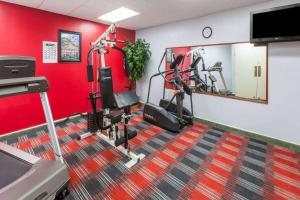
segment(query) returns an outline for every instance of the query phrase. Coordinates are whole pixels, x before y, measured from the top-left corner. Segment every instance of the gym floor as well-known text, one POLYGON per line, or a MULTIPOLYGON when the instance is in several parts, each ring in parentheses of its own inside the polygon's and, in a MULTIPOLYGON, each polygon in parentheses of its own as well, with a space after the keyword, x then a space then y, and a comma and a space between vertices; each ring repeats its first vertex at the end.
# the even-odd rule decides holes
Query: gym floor
MULTIPOLYGON (((96 136, 89 137, 81 141, 77 140, 78 135, 86 130, 86 120, 82 118, 75 118, 65 124, 60 124, 57 130, 64 157, 68 165, 71 178, 71 192, 67 199, 83 200, 92 199, 205 199, 300 199, 300 154, 278 146, 244 136, 231 133, 196 122, 193 127, 188 127, 178 134, 169 132, 149 124, 142 119, 142 111, 138 110, 134 113, 131 123, 131 129, 138 130, 138 136, 130 142, 133 152, 146 154, 146 158, 131 169, 127 169, 124 164, 128 159, 96 136)), ((8 138, 2 141, 30 153, 46 159, 54 159, 46 129, 41 128, 32 132, 8 138)))

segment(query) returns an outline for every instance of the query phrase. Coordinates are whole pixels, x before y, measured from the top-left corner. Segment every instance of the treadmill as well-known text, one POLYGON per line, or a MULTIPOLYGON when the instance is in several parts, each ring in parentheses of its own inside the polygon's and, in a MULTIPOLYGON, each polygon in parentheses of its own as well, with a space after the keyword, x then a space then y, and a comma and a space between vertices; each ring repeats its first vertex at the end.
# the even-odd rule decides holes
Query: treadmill
POLYGON ((48 160, 44 160, 3 143, 0 143, 0 200, 47 200, 62 199, 69 193, 68 186, 70 178, 66 164, 63 161, 49 103, 48 98, 46 93, 49 89, 48 80, 44 77, 34 77, 35 73, 35 59, 31 57, 0 56, 0 98, 25 94, 32 94, 39 93, 41 100, 48 128, 51 138, 51 142, 55 155, 55 161, 48 160))

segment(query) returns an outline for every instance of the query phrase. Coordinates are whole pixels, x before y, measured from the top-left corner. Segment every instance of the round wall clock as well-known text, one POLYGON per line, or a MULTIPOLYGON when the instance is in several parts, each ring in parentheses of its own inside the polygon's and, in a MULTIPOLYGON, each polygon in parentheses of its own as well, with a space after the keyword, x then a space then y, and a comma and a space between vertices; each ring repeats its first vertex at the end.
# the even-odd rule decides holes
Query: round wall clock
POLYGON ((212 28, 209 26, 208 26, 204 28, 203 29, 202 33, 203 37, 207 39, 211 37, 213 32, 212 28))

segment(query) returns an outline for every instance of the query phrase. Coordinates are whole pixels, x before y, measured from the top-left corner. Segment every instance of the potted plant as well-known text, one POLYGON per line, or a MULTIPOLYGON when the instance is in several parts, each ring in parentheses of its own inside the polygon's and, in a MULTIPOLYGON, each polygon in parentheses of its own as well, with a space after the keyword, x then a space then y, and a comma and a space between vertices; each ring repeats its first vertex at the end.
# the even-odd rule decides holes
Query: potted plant
POLYGON ((151 54, 150 48, 150 44, 148 43, 143 39, 138 39, 137 41, 133 43, 128 41, 123 49, 123 50, 126 56, 126 73, 130 80, 135 81, 139 80, 143 75, 146 65, 150 58, 151 54))

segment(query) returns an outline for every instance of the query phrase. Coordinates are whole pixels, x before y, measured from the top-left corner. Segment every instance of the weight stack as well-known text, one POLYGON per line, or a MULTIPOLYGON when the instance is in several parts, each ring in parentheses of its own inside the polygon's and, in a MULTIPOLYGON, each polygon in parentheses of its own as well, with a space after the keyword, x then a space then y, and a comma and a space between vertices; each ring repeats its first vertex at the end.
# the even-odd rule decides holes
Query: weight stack
POLYGON ((88 113, 87 116, 87 131, 93 133, 97 132, 97 127, 96 118, 94 114, 92 113, 88 113))

